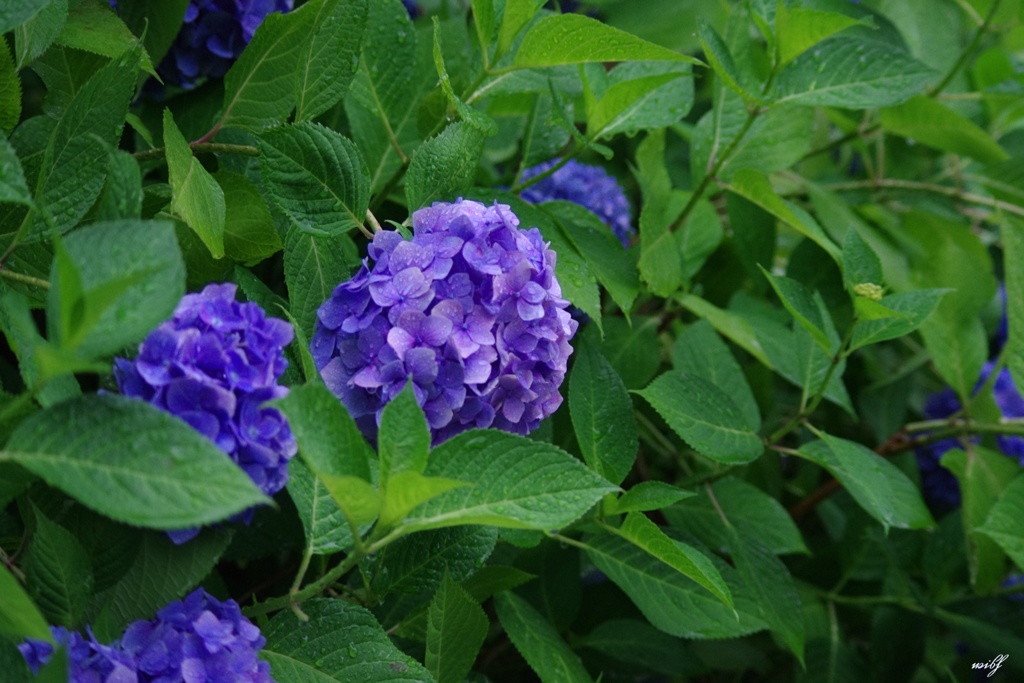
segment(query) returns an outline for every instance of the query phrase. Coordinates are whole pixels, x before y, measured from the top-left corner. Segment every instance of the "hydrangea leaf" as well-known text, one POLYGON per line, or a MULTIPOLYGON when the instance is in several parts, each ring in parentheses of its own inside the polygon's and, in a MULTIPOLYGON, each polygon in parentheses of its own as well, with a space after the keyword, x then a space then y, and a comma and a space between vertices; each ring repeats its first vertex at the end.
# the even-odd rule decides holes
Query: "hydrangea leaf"
POLYGON ((438 683, 461 683, 470 670, 487 633, 489 622, 482 608, 469 594, 446 574, 445 578, 431 603, 428 613, 425 665, 438 683))
POLYGON ((1015 377, 1024 377, 1024 222, 1004 214, 1001 225, 1001 234, 1004 246, 1004 258, 1006 297, 1007 340, 1004 352, 1008 366, 1015 377))
POLYGON ((743 79, 737 68, 728 46, 712 25, 703 19, 699 19, 698 24, 701 45, 712 69, 725 85, 739 95, 750 105, 757 102, 758 97, 748 91, 741 83, 743 79))
POLYGON ((664 373, 645 389, 635 392, 647 399, 674 431, 695 449, 716 461, 726 463, 745 463, 757 459, 764 451, 764 444, 756 433, 757 423, 748 421, 728 394, 701 376, 684 373, 664 373))
POLYGON ((578 645, 597 653, 607 655, 619 662, 652 670, 667 676, 681 676, 688 677, 699 676, 705 666, 684 640, 669 635, 655 628, 645 621, 637 618, 613 618, 601 622, 586 635, 579 638, 578 645))
MULTIPOLYGON (((0 10, 2 14, 13 10, 14 17, 22 16, 22 20, 16 19, 15 42, 16 64, 19 69, 31 62, 45 52, 53 43, 61 32, 68 15, 68 0, 32 0, 21 4, 21 8, 7 2, 0 10), (29 16, 23 14, 30 9, 29 16)), ((0 33, 6 33, 12 26, 0 29, 0 33)), ((6 18, 10 22, 12 17, 9 13, 6 17, 0 15, 0 19, 6 18)))
POLYGON ((776 554, 809 553, 796 525, 783 506, 774 498, 755 486, 737 478, 729 477, 716 481, 711 488, 716 500, 713 504, 706 491, 698 491, 697 496, 663 511, 672 526, 693 535, 713 550, 724 551, 730 546, 729 534, 722 524, 719 509, 725 514, 736 533, 745 538, 753 538, 776 554))
POLYGON ((434 679, 421 664, 398 649, 371 613, 365 609, 340 600, 319 598, 302 603, 302 609, 309 621, 302 621, 291 611, 280 612, 262 631, 267 640, 260 657, 270 663, 274 680, 280 683, 307 683, 311 681, 349 683, 354 680, 381 681, 420 683, 434 679), (316 647, 309 647, 315 641, 316 647))
POLYGON ((494 430, 474 430, 458 435, 435 448, 425 471, 425 475, 462 481, 473 485, 447 491, 414 509, 400 527, 408 532, 464 524, 486 524, 502 527, 545 530, 558 529, 576 520, 603 496, 618 489, 554 445, 494 430))
POLYGON ((105 178, 109 150, 120 137, 132 95, 139 62, 139 51, 133 48, 95 73, 77 93, 64 110, 52 134, 44 156, 35 197, 42 213, 28 236, 37 238, 50 234, 51 228, 62 234, 76 225, 90 208, 102 189, 105 178))
MULTIPOLYGON (((692 79, 689 66, 664 63, 668 68, 658 68, 659 63, 653 63, 649 73, 645 70, 638 72, 636 77, 612 83, 600 98, 586 97, 588 135, 595 139, 611 138, 620 133, 631 132, 668 125, 684 115, 692 103, 692 79)), ((625 64, 612 72, 624 71, 633 65, 625 64)))
POLYGON ((319 124, 307 122, 273 129, 260 136, 260 168, 270 197, 295 225, 309 232, 324 235, 340 235, 363 224, 369 202, 368 171, 364 160, 356 145, 344 136, 319 124))
POLYGON ((662 509, 672 506, 681 501, 694 496, 694 492, 678 488, 660 481, 645 481, 637 484, 628 490, 617 499, 605 503, 604 509, 606 515, 623 514, 631 512, 642 512, 662 509))
POLYGON ((762 267, 762 272, 769 282, 783 304, 793 317, 793 319, 809 333, 814 341, 828 354, 838 352, 838 338, 833 342, 825 330, 825 322, 822 317, 823 312, 827 316, 827 311, 820 310, 813 295, 799 281, 783 276, 774 275, 762 267))
POLYGON ((633 316, 631 322, 619 317, 610 317, 603 331, 603 338, 598 329, 586 329, 582 332, 586 338, 598 345, 602 354, 611 365, 629 390, 640 389, 647 385, 657 372, 660 364, 659 358, 657 330, 659 324, 657 318, 644 316, 633 316))
POLYGON ((883 42, 839 35, 828 39, 798 57, 780 72, 776 82, 775 95, 777 104, 787 102, 813 106, 838 107, 850 109, 869 109, 900 104, 922 91, 929 81, 935 77, 935 72, 902 50, 883 42))
MULTIPOLYGON (((993 539, 1018 567, 1024 565, 1024 536, 1022 511, 1024 511, 1024 479, 1018 473, 1007 483, 993 480, 997 472, 989 463, 987 472, 981 469, 987 466, 979 464, 978 470, 988 479, 989 492, 1001 491, 981 525, 975 528, 976 532, 993 539)), ((999 467, 1003 472, 997 473, 1004 476, 1010 473, 1009 468, 999 467)), ((975 504, 983 508, 985 501, 979 501, 975 504)))
POLYGON ((381 479, 386 482, 391 476, 406 470, 420 473, 425 469, 430 448, 430 431, 422 409, 417 403, 412 383, 408 383, 404 389, 385 406, 382 414, 378 440, 381 479))
POLYGON ((892 313, 890 317, 860 322, 854 332, 850 345, 851 351, 867 345, 904 336, 916 330, 936 309, 949 290, 945 289, 928 289, 896 293, 883 297, 878 303, 892 313))
POLYGON ((28 206, 32 206, 32 197, 27 185, 22 166, 14 149, 5 137, 0 137, 0 167, 5 171, 0 179, 0 202, 6 202, 22 204, 28 206))
POLYGON ((1009 155, 986 131, 966 117, 933 98, 919 95, 898 106, 884 109, 881 114, 881 125, 885 131, 940 150, 969 157, 987 164, 994 164, 1008 159, 1009 155))
POLYGON ((453 489, 470 485, 465 482, 443 477, 428 477, 414 470, 405 469, 392 474, 385 483, 379 521, 380 527, 390 527, 400 522, 408 513, 419 505, 453 489))
POLYGON ((672 567, 625 539, 611 533, 585 537, 587 553, 592 562, 628 595, 652 625, 664 632, 674 636, 703 639, 734 638, 762 630, 768 626, 757 615, 757 608, 745 591, 739 590, 738 577, 735 570, 727 566, 717 566, 733 597, 735 610, 672 567))
POLYGON ((632 401, 621 379, 599 350, 591 343, 586 341, 578 346, 570 379, 569 404, 573 426, 585 463, 614 484, 620 484, 632 468, 639 446, 632 401))
POLYGON ((96 207, 96 218, 100 220, 139 219, 141 214, 143 200, 142 177, 141 170, 138 163, 131 154, 122 150, 112 149, 110 153, 106 184, 96 207))
MULTIPOLYGON (((65 23, 55 42, 64 46, 115 58, 132 49, 137 43, 137 39, 107 3, 101 0, 84 0, 72 4, 65 23)), ((145 49, 141 48, 141 68, 149 74, 156 76, 151 60, 145 49)))
POLYGON ((182 597, 211 571, 230 543, 231 534, 223 529, 205 529, 195 538, 180 546, 173 543, 166 535, 152 532, 144 533, 138 545, 138 551, 128 569, 114 586, 96 596, 92 606, 94 611, 92 622, 94 632, 103 643, 119 637, 125 626, 136 619, 149 619, 168 602, 182 597))
POLYGON ((163 117, 164 135, 169 181, 172 192, 171 209, 178 216, 200 237, 215 260, 224 257, 224 228, 226 217, 226 206, 224 192, 211 175, 193 155, 188 143, 177 127, 170 109, 165 108, 163 117))
POLYGON ((894 465, 861 444, 825 434, 823 438, 805 445, 799 449, 799 455, 827 469, 865 510, 885 527, 916 529, 933 527, 935 523, 923 502, 919 489, 894 465))
POLYGON ((190 0, 135 0, 131 2, 119 3, 117 13, 134 35, 143 37, 145 46, 153 62, 159 64, 173 44, 182 26, 184 17, 190 0))
POLYGON ((50 641, 52 640, 46 621, 36 606, 17 580, 5 566, 0 566, 0 591, 4 596, 4 600, 0 604, 0 633, 17 638, 30 637, 50 641))
POLYGON ((289 464, 289 480, 286 486, 289 494, 294 502, 305 532, 306 548, 315 555, 329 555, 350 548, 353 542, 351 529, 347 523, 344 514, 334 501, 322 480, 315 476, 300 459, 289 464))
POLYGON ((523 28, 527 26, 544 4, 544 0, 506 0, 505 6, 498 37, 497 47, 494 59, 498 59, 508 51, 523 28))
POLYGON ((771 370, 775 367, 769 359, 751 324, 746 320, 732 312, 721 309, 706 301, 692 294, 685 294, 680 299, 681 304, 696 315, 712 324, 718 332, 749 353, 760 362, 771 370))
POLYGON ((424 142, 413 154, 406 177, 405 192, 407 205, 411 211, 438 201, 450 201, 464 194, 472 186, 483 147, 483 134, 478 127, 468 122, 454 122, 435 137, 424 142))
MULTIPOLYGON (((496 20, 493 0, 472 0, 471 4, 475 29, 482 52, 485 54, 489 52, 494 37, 496 20)), ((512 3, 506 3, 506 12, 508 11, 507 6, 512 3)))
POLYGON ((672 359, 674 368, 679 371, 702 376, 718 387, 728 392, 744 416, 746 423, 760 427, 760 411, 749 384, 738 362, 707 320, 700 320, 686 328, 677 338, 672 349, 672 359))
POLYGON ((224 246, 226 255, 234 260, 251 266, 273 255, 282 249, 281 239, 274 225, 272 217, 266 201, 256 185, 245 176, 222 168, 213 176, 224 193, 225 207, 224 246))
MULTIPOLYGON (((10 50, 5 42, 0 48, 0 130, 5 136, 10 134, 20 121, 22 109, 22 94, 21 83, 10 50)), ((7 201, 4 197, 4 186, 9 184, 5 173, 4 183, 0 187, 0 201, 7 201)))
POLYGON ((527 602, 512 592, 502 592, 495 596, 495 607, 498 618, 515 647, 544 683, 562 682, 569 683, 591 683, 591 678, 579 658, 550 623, 527 602))
POLYGON ((544 67, 595 62, 644 61, 683 61, 698 65, 702 62, 691 57, 649 42, 584 15, 576 14, 557 14, 544 17, 528 29, 516 54, 514 64, 519 67, 544 67))
POLYGON ((842 265, 844 284, 849 291, 853 291, 855 285, 867 283, 883 286, 883 274, 881 261, 869 244, 863 239, 857 229, 851 226, 844 237, 842 248, 842 265))
POLYGON ((50 624, 74 628, 78 627, 93 589, 93 574, 89 558, 74 534, 52 521, 33 505, 33 516, 35 526, 25 567, 27 586, 50 624))
POLYGON ((813 46, 825 39, 847 28, 858 25, 872 25, 870 16, 857 19, 838 13, 800 7, 790 7, 782 2, 775 16, 779 65, 784 66, 813 46))
POLYGON ((131 524, 160 529, 178 529, 215 522, 254 505, 269 502, 247 475, 209 440, 178 419, 142 401, 107 394, 72 399, 32 415, 17 428, 0 455, 0 460, 14 461, 87 506, 114 519, 131 524))
POLYGON ((312 22, 314 29, 298 61, 295 98, 296 104, 295 122, 300 122, 314 119, 334 105, 345 95, 355 75, 368 17, 368 0, 318 0, 307 4, 314 5, 317 13, 312 22))
POLYGON ((354 268, 358 266, 358 256, 355 246, 347 236, 316 236, 294 227, 286 233, 284 258, 285 278, 289 296, 291 313, 296 319, 298 326, 309 339, 315 328, 317 310, 321 304, 328 299, 336 286, 347 279, 354 268))
POLYGON ((6 3, 0 10, 0 34, 6 33, 26 22, 48 5, 49 0, 17 0, 14 2, 6 3))

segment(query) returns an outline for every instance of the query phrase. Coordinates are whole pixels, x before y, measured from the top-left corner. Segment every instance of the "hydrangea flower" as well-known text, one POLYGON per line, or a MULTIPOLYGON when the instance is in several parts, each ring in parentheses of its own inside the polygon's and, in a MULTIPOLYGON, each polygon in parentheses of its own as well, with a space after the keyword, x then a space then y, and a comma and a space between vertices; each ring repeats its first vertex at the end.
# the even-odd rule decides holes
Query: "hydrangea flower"
MULTIPOLYGON (((264 406, 265 402, 285 396, 289 390, 276 382, 288 365, 282 350, 293 340, 292 326, 283 320, 267 317, 258 304, 235 302, 235 284, 210 284, 201 293, 184 295, 171 318, 152 332, 140 346, 136 360, 115 359, 114 373, 122 394, 140 398, 176 416, 210 439, 249 475, 260 489, 271 496, 283 488, 288 478, 287 464, 298 448, 285 418, 276 408, 264 406)), ((173 539, 180 543, 196 535, 197 529, 171 533, 173 539)), ((242 514, 243 521, 251 520, 252 510, 242 514)))
POLYGON ((205 78, 217 78, 224 75, 246 46, 265 17, 272 12, 289 12, 294 4, 294 0, 192 0, 186 9, 182 26, 172 46, 157 68, 157 72, 165 83, 191 89, 205 78))
MULTIPOLYGON (((583 164, 575 160, 571 160, 549 176, 526 188, 521 194, 522 199, 531 203, 559 200, 571 201, 580 205, 597 215, 612 231, 624 246, 628 246, 631 238, 636 232, 630 221, 630 206, 623 190, 616 179, 599 166, 583 164)), ((555 159, 536 165, 523 172, 522 179, 528 180, 552 168, 559 161, 555 159)))
POLYGON ((519 220, 507 205, 461 200, 451 203, 438 203, 413 213, 414 237, 407 242, 395 231, 378 231, 369 247, 369 257, 352 279, 339 285, 320 309, 310 351, 327 386, 339 397, 367 435, 373 437, 383 406, 401 391, 410 377, 437 444, 466 429, 492 427, 526 435, 563 402, 559 390, 572 349, 569 342, 579 325, 570 317, 554 272, 556 255, 544 242, 537 228, 518 229, 519 220))
MULTIPOLYGON (((59 627, 51 627, 54 639, 68 650, 70 683, 272 683, 269 664, 257 658, 265 641, 258 628, 244 616, 234 600, 219 601, 199 587, 182 601, 176 601, 163 608, 152 621, 140 620, 128 625, 121 639, 108 646, 98 644, 91 633, 86 637, 59 627)), ((33 673, 50 660, 54 650, 50 643, 30 638, 18 647, 33 673)))
MULTIPOLYGON (((957 438, 946 438, 918 448, 915 455, 921 475, 922 485, 926 498, 939 509, 951 509, 960 505, 961 500, 958 482, 953 475, 939 464, 940 459, 949 449, 963 447, 957 438)), ((1003 417, 1013 418, 1024 417, 1024 399, 1016 388, 1008 369, 1004 367, 994 382, 993 398, 1003 417)), ((927 398, 923 412, 928 419, 941 419, 949 417, 961 409, 961 405, 954 391, 949 387, 927 398)), ((1000 451, 1024 465, 1024 437, 1009 435, 999 435, 996 440, 1000 451)), ((991 360, 983 368, 975 389, 984 384, 991 374, 994 364, 991 360)))

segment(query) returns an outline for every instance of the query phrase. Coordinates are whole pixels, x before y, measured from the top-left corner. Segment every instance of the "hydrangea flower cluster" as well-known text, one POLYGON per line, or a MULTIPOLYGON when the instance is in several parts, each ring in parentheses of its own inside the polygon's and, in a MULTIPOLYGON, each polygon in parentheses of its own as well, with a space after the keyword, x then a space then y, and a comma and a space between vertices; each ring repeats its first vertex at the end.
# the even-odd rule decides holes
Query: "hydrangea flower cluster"
POLYGON ((156 70, 164 82, 190 89, 206 78, 216 78, 224 75, 246 46, 265 17, 272 12, 289 12, 294 4, 294 0, 192 0, 187 7, 181 28, 171 48, 156 70))
MULTIPOLYGON (((956 438, 947 438, 918 448, 915 455, 921 475, 922 485, 926 498, 938 509, 951 509, 960 505, 961 500, 958 482, 953 475, 939 464, 940 459, 949 449, 961 447, 961 443, 956 438)), ((995 380, 993 387, 993 398, 1003 417, 1014 418, 1024 417, 1024 400, 1015 385, 1008 369, 1003 368, 995 380)), ((927 398, 923 412, 928 419, 941 419, 949 417, 961 409, 961 405, 954 391, 949 387, 927 398)), ((999 435, 996 440, 1000 451, 1024 465, 1024 437, 1009 435, 999 435)), ((975 390, 987 381, 995 364, 990 361, 983 368, 975 390)))
MULTIPOLYGON (((176 601, 163 608, 152 621, 140 620, 129 625, 120 639, 109 646, 99 644, 90 632, 89 637, 57 627, 51 629, 56 641, 68 650, 70 683, 203 683, 214 681, 221 683, 272 683, 269 664, 258 659, 258 652, 266 642, 258 628, 244 616, 234 600, 219 601, 199 587, 182 601, 176 601)), ((31 639, 18 647, 34 674, 49 660, 54 650, 50 643, 31 639)))
MULTIPOLYGON (((531 203, 539 203, 555 200, 563 200, 577 203, 597 215, 608 226, 626 248, 636 232, 630 221, 630 204, 617 180, 600 166, 584 164, 571 159, 563 166, 550 175, 527 188, 521 194, 521 199, 531 203)), ((557 164, 559 160, 554 159, 529 168, 522 175, 522 180, 528 180, 548 170, 557 164)))
MULTIPOLYGON (((286 321, 267 317, 258 304, 235 302, 235 284, 210 284, 201 293, 184 295, 172 318, 155 329, 140 346, 136 360, 115 359, 114 373, 122 394, 140 398, 176 416, 210 439, 249 475, 255 484, 269 496, 279 491, 288 480, 287 462, 297 453, 297 445, 285 418, 276 408, 263 406, 265 402, 285 396, 289 390, 276 382, 288 365, 282 350, 293 340, 293 328, 286 321)), ((195 529, 170 534, 176 542, 183 542, 198 533, 195 529)), ((251 509, 241 516, 244 521, 251 519, 251 509)))
POLYGON ((383 406, 397 395, 410 377, 437 444, 466 429, 493 427, 525 435, 563 402, 559 390, 572 349, 569 342, 579 325, 571 318, 554 272, 556 256, 543 241, 538 229, 518 229, 519 220, 507 205, 461 200, 454 203, 438 203, 413 213, 414 237, 407 242, 395 231, 378 231, 369 247, 369 257, 352 279, 339 285, 320 309, 310 351, 327 386, 339 397, 367 435, 373 438, 383 406))

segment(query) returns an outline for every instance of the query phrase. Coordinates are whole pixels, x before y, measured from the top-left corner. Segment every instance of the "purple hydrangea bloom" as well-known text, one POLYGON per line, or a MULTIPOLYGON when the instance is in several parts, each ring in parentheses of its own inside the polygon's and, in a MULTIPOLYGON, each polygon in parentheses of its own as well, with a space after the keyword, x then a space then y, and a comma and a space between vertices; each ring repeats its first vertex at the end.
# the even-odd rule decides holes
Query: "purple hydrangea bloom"
POLYGON ((470 428, 493 427, 525 435, 562 404, 560 389, 572 349, 569 342, 579 325, 571 319, 554 272, 556 258, 535 227, 524 231, 508 205, 459 200, 454 203, 438 203, 413 213, 414 237, 407 242, 395 231, 378 231, 369 247, 369 257, 352 279, 339 285, 320 309, 311 352, 324 380, 371 438, 384 405, 397 395, 411 377, 417 400, 424 410, 436 444, 470 428))
MULTIPOLYGON (((926 498, 938 509, 951 509, 960 505, 961 500, 958 482, 953 475, 939 464, 941 458, 949 449, 961 447, 960 440, 953 438, 947 438, 918 448, 915 455, 921 475, 922 485, 926 498)), ((1024 417, 1024 399, 1016 388, 1008 368, 1003 368, 993 384, 993 398, 1003 417, 1012 418, 1024 417)), ((927 398, 923 413, 929 419, 942 419, 952 415, 962 408, 954 390, 947 388, 927 398)), ((1000 451, 1024 465, 1024 437, 1009 435, 999 435, 996 440, 1000 451)), ((987 381, 995 364, 990 361, 984 365, 975 390, 987 381)))
MULTIPOLYGON (((210 284, 199 294, 187 294, 179 303, 172 318, 155 329, 140 346, 136 360, 115 359, 114 373, 122 394, 140 398, 176 416, 212 441, 246 472, 260 489, 270 496, 283 488, 288 478, 287 464, 298 448, 285 418, 276 408, 264 406, 265 402, 285 396, 289 390, 276 382, 288 365, 282 350, 293 340, 292 326, 283 320, 267 317, 258 304, 235 302, 235 284, 210 284)), ((173 539, 180 543, 198 533, 195 529, 172 533, 173 539)), ((246 521, 251 518, 251 510, 241 516, 246 521)))
MULTIPOLYGON (((559 200, 574 202, 593 212, 606 224, 626 248, 636 232, 630 221, 630 206, 623 190, 616 179, 599 166, 587 165, 571 160, 549 176, 526 188, 521 194, 522 199, 531 203, 559 200)), ((555 159, 529 168, 522 175, 522 180, 528 180, 553 167, 559 161, 555 159)))
MULTIPOLYGON (((51 632, 56 642, 68 651, 68 679, 70 683, 136 683, 140 680, 137 674, 135 662, 116 646, 106 646, 97 642, 90 632, 87 636, 59 627, 51 627, 51 632)), ((30 639, 17 647, 35 675, 49 661, 55 649, 51 643, 41 640, 30 639)))
POLYGON ((187 7, 181 28, 170 50, 158 66, 157 71, 164 82, 189 89, 205 78, 217 78, 224 75, 252 38, 255 31, 267 15, 273 12, 289 12, 294 4, 294 0, 192 0, 187 7))
MULTIPOLYGON (((62 628, 52 628, 55 640, 69 651, 69 683, 272 683, 269 664, 257 658, 265 641, 258 628, 242 615, 239 605, 233 600, 219 601, 199 587, 182 601, 176 601, 163 608, 152 621, 140 620, 128 625, 120 640, 106 646, 97 643, 90 632, 88 638, 62 628)), ((34 673, 52 657, 53 646, 47 642, 30 639, 18 647, 34 673)))

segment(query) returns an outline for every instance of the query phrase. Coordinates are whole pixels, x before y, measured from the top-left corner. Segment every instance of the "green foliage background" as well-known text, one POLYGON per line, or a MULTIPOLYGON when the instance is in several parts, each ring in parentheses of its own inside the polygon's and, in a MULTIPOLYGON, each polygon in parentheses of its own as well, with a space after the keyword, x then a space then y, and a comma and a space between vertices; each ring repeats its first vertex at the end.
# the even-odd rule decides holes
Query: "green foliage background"
MULTIPOLYGON (((433 0, 414 23, 399 0, 307 0, 290 14, 269 16, 226 76, 159 100, 139 94, 175 38, 184 0, 122 0, 119 15, 100 0, 13 0, 0 7, 0 328, 7 342, 0 366, 0 672, 30 679, 14 646, 25 637, 47 637, 47 623, 92 630, 104 641, 197 586, 237 599, 266 634, 265 656, 277 681, 726 681, 967 681, 973 663, 1010 655, 994 678, 1019 676, 1024 666, 1024 618, 1011 575, 1024 569, 1024 482, 1019 464, 999 452, 998 435, 1024 436, 1022 418, 1001 416, 992 396, 995 375, 975 389, 987 359, 1024 378, 1024 5, 1018 0, 734 0, 594 0, 573 14, 539 0, 433 0), (590 320, 576 337, 564 407, 528 439, 490 430, 468 432, 432 449, 422 412, 408 391, 385 409, 376 452, 317 376, 306 347, 319 305, 352 273, 379 225, 408 227, 412 210, 459 197, 507 203, 556 250, 563 293, 590 320), (212 281, 236 281, 245 298, 296 324, 284 410, 300 444, 287 489, 247 527, 213 526, 184 546, 173 546, 161 530, 214 523, 265 499, 240 470, 187 426, 147 405, 111 394, 110 358, 127 354, 172 311, 182 295, 212 281), (554 157, 598 163, 614 173, 632 198, 638 235, 626 251, 594 214, 571 203, 523 203, 523 170, 554 157), (951 512, 926 506, 913 449, 944 438, 959 439, 941 462, 958 479, 963 503, 951 512), (921 420, 925 398, 951 386, 964 408, 950 419, 921 420), (1003 347, 990 343, 1000 316, 999 282, 1005 283, 1010 335, 1003 347)), ((42 675, 61 680, 60 661, 42 675)))

